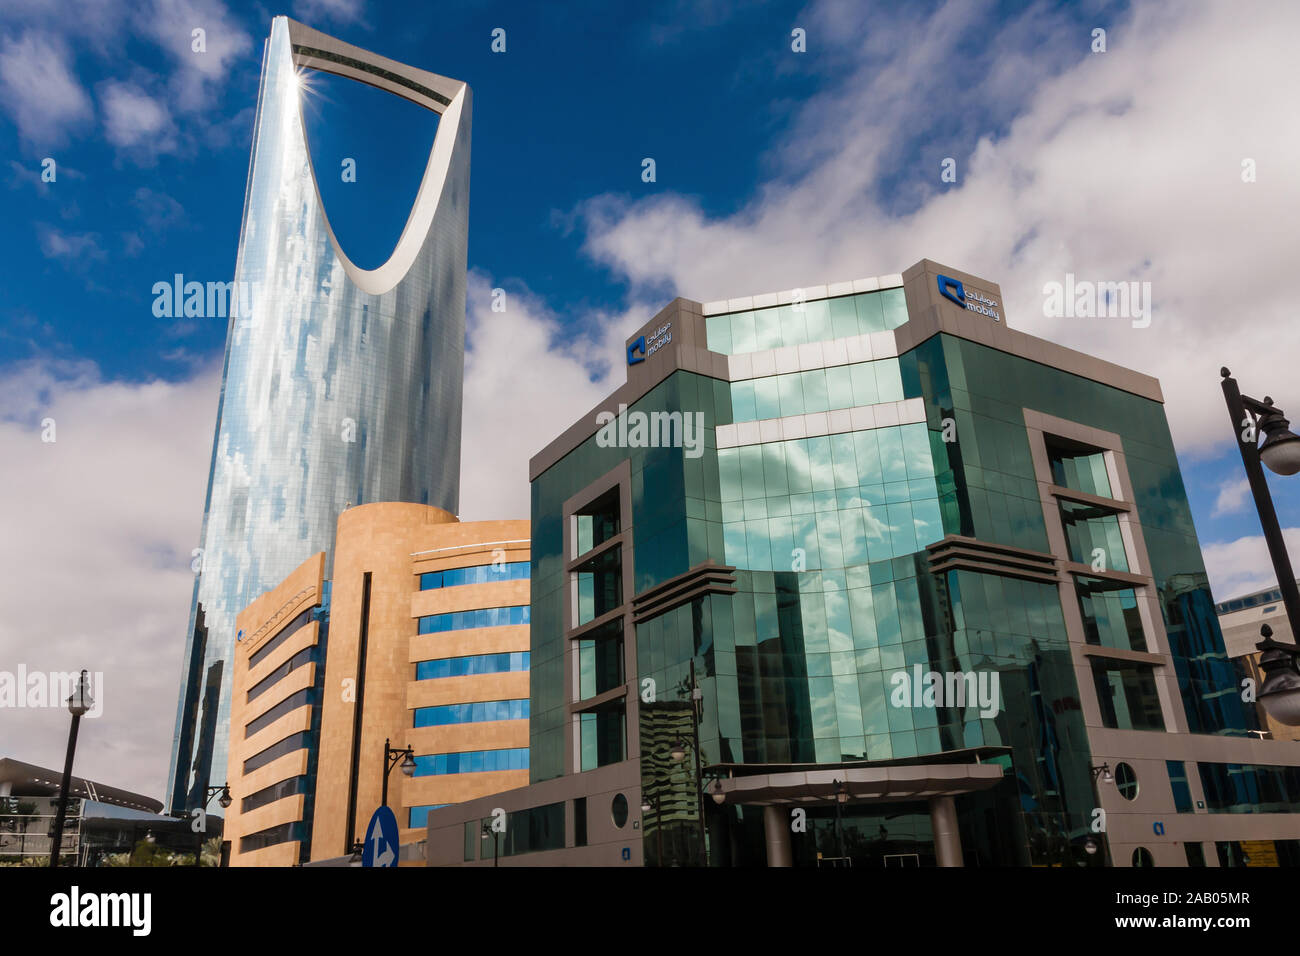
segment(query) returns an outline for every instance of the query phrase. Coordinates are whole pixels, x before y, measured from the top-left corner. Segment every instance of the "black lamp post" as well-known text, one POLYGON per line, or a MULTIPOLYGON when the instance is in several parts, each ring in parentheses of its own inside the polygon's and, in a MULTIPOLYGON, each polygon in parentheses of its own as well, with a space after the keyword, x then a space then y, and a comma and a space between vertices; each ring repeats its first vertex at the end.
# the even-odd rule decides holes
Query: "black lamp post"
MULTIPOLYGON (((219 805, 223 810, 229 808, 232 802, 228 782, 219 786, 210 786, 206 788, 203 809, 205 813, 214 796, 220 794, 219 805)), ((206 834, 206 829, 199 836, 199 840, 196 852, 195 866, 201 866, 201 854, 203 842, 203 838, 206 834)))
MULTIPOLYGON (((708 867, 707 856, 704 813, 704 805, 702 797, 704 784, 700 756, 699 723, 704 694, 697 684, 694 657, 690 661, 689 684, 681 690, 689 690, 691 707, 692 748, 694 756, 695 782, 696 795, 698 802, 698 815, 700 866, 708 867)), ((670 757, 675 762, 681 762, 685 757, 686 743, 679 737, 670 750, 670 757)))
MULTIPOLYGON (((1090 766, 1091 779, 1095 802, 1100 806, 1100 796, 1098 788, 1098 778, 1108 784, 1113 784, 1114 778, 1107 761, 1100 766, 1090 766)), ((1089 856, 1095 855, 1097 851, 1105 841, 1099 841, 1092 836, 1088 836, 1083 847, 1089 856)), ((1108 855, 1108 851, 1103 856, 1102 860, 1104 866, 1108 855)))
POLYGON ((68 699, 68 708, 72 716, 59 799, 52 836, 52 843, 49 867, 57 867, 61 847, 71 781, 71 776, 80 719, 94 703, 88 691, 87 671, 82 669, 76 690, 68 699))
POLYGON ((385 767, 382 788, 382 805, 387 806, 388 802, 388 781, 392 770, 400 761, 402 773, 409 777, 413 775, 416 766, 413 757, 413 750, 409 745, 406 749, 392 748, 390 744, 390 738, 385 740, 385 767))
POLYGON ((645 813, 653 811, 654 815, 654 824, 656 828, 657 856, 657 866, 661 867, 665 866, 663 852, 661 813, 661 796, 655 796, 645 795, 643 799, 641 810, 645 813))
POLYGON ((842 827, 842 805, 848 802, 849 796, 847 785, 836 778, 833 782, 834 791, 835 831, 838 857, 841 861, 845 858, 842 827))
MULTIPOLYGON (((1289 421, 1268 395, 1261 401, 1242 394, 1225 366, 1221 371, 1222 387, 1248 480, 1277 579, 1294 640, 1300 639, 1300 594, 1262 466, 1286 477, 1300 472, 1300 438, 1289 430, 1289 421), (1256 445, 1261 434, 1264 442, 1256 445)), ((1271 641, 1271 629, 1256 646, 1261 652, 1260 666, 1267 676, 1257 697, 1274 719, 1291 726, 1300 725, 1300 672, 1296 658, 1300 651, 1294 643, 1289 645, 1271 641)))

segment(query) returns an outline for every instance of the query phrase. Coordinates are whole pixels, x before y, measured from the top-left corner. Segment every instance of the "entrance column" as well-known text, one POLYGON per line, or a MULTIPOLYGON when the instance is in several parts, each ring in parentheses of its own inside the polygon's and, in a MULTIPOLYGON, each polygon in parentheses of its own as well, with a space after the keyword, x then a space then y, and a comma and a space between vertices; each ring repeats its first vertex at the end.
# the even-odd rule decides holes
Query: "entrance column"
POLYGON ((772 867, 792 867, 791 833, 787 816, 780 805, 765 805, 763 811, 767 858, 767 866, 772 867))
POLYGON ((950 795, 930 798, 929 803, 937 864, 940 867, 963 867, 963 859, 954 800, 950 795))

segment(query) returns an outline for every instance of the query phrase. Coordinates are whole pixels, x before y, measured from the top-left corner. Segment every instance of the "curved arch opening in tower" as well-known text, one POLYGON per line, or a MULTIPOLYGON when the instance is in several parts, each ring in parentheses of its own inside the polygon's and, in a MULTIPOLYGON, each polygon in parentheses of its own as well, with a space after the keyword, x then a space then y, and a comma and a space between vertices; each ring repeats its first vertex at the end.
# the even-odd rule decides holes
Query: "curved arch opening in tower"
POLYGON ((324 210, 341 250, 361 269, 373 270, 387 261, 396 247, 416 199, 440 121, 439 115, 403 98, 352 79, 309 69, 300 71, 301 112, 309 152, 324 210))

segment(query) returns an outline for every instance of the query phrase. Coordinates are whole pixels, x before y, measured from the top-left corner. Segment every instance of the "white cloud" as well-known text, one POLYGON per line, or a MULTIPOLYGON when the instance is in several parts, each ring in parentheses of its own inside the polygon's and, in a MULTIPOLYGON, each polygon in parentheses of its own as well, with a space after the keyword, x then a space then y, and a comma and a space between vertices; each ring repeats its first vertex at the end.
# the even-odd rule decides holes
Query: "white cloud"
POLYGON ((587 333, 565 323, 528 293, 507 292, 505 312, 492 312, 491 280, 479 272, 470 274, 462 449, 461 516, 464 521, 530 517, 528 460, 623 381, 619 356, 630 325, 646 321, 626 314, 593 316, 587 333))
POLYGON ((319 30, 321 24, 329 23, 343 25, 361 22, 365 9, 365 0, 295 0, 293 7, 295 18, 319 30))
MULTIPOLYGON (((1300 208, 1300 179, 1290 172, 1300 148, 1300 126, 1276 120, 1292 112, 1298 88, 1288 44, 1300 27, 1300 8, 1263 4, 1145 3, 1109 29, 1109 53, 1089 54, 1087 31, 1077 36, 1039 6, 998 30, 973 29, 968 8, 946 4, 927 22, 876 29, 817 31, 818 43, 855 43, 859 67, 846 81, 804 103, 767 161, 774 171, 753 202, 732 215, 708 217, 693 200, 670 194, 633 201, 603 196, 582 206, 590 253, 643 288, 666 283, 684 295, 705 300, 898 271, 927 256, 1000 282, 1009 325, 1160 377, 1178 448, 1198 454, 1227 439, 1217 370, 1231 366, 1248 392, 1280 391, 1291 379, 1289 364, 1299 340, 1288 276, 1294 271, 1295 242, 1281 209, 1300 208), (1044 319, 1042 288, 1070 272, 1088 279, 1151 281, 1155 305, 1151 327, 1136 329, 1125 319, 1044 319), (880 183, 898 175, 918 194, 891 213, 898 196, 875 193, 880 183), (1005 120, 1005 135, 995 136, 969 124, 971 115, 1005 120), (959 182, 953 187, 939 182, 940 160, 958 157, 959 182), (1257 161, 1258 182, 1242 183, 1242 159, 1257 161), (983 58, 979 75, 962 74, 971 58, 983 58), (919 156, 924 172, 917 178, 905 160, 919 156), (1062 46, 1079 51, 1072 64, 1061 62, 1062 46)), ((810 9, 814 24, 846 16, 846 6, 821 4, 810 9)))
POLYGON ((105 259, 105 253, 100 244, 100 236, 96 233, 66 233, 45 224, 37 224, 38 241, 43 255, 50 259, 63 260, 75 266, 83 264, 89 259, 105 259))
POLYGON ((227 79, 234 64, 253 48, 252 37, 241 28, 227 6, 217 0, 154 0, 151 4, 143 6, 137 19, 138 31, 151 39, 171 56, 178 69, 168 82, 172 100, 181 111, 192 112, 204 110, 212 105, 216 87, 227 79), (195 51, 194 32, 197 28, 203 30, 203 52, 195 51))
POLYGON ((105 135, 109 142, 146 160, 158 154, 175 151, 176 145, 175 131, 169 110, 161 101, 133 83, 110 81, 99 92, 104 114, 105 135))
MULTIPOLYGON (((1223 601, 1257 591, 1277 587, 1277 580, 1263 534, 1203 545, 1202 551, 1215 601, 1223 601)), ((1289 555, 1300 555, 1300 528, 1284 528, 1283 535, 1289 555)))
POLYGON ((1220 484, 1218 494, 1210 517, 1215 518, 1241 510, 1250 496, 1250 488, 1248 479, 1242 478, 1234 480, 1229 480, 1220 484))
MULTIPOLYGON (((0 664, 8 671, 22 664, 31 672, 90 670, 104 673, 103 716, 82 724, 75 771, 162 799, 175 714, 185 622, 193 584, 190 553, 197 544, 218 387, 219 361, 190 382, 131 385, 101 381, 95 365, 45 363, 11 367, 0 379, 0 448, 0 485, 9 499, 25 503, 5 513, 7 547, 0 550, 0 664), (42 421, 53 418, 55 442, 42 442, 42 421)), ((3 714, 6 755, 58 769, 69 725, 65 709, 19 709, 3 714)))
POLYGON ((86 121, 92 114, 91 101, 74 74, 70 54, 57 39, 45 34, 29 31, 18 38, 6 38, 0 46, 0 102, 13 121, 22 140, 34 149, 46 149, 61 145, 67 141, 70 130, 86 121))

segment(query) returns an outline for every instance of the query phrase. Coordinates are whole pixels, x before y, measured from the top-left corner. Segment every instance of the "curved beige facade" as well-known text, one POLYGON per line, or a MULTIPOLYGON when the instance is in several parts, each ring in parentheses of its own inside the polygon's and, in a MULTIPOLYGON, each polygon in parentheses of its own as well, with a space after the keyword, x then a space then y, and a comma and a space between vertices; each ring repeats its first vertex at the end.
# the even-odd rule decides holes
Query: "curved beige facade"
MULTIPOLYGON (((478 720, 415 728, 416 709, 488 702, 526 701, 530 693, 527 669, 416 679, 419 663, 529 652, 529 624, 465 627, 420 635, 420 618, 484 609, 528 607, 530 579, 493 570, 530 562, 528 521, 461 522, 443 509, 395 501, 352 507, 339 517, 331 583, 321 582, 324 554, 315 556, 239 615, 240 629, 256 638, 236 652, 231 739, 243 741, 244 726, 315 682, 318 699, 276 719, 245 743, 232 745, 229 769, 233 803, 226 822, 232 865, 284 865, 345 856, 364 836, 369 819, 381 802, 386 740, 396 749, 410 746, 423 769, 435 755, 515 750, 528 747, 528 719, 478 720), (320 641, 316 626, 302 628, 251 669, 247 661, 305 608, 313 606, 322 590, 329 591, 327 636, 320 641), (324 648, 323 679, 317 681, 314 665, 297 668, 249 703, 246 690, 317 640, 324 648), (309 793, 289 795, 243 815, 240 804, 247 796, 295 775, 314 776, 309 793), (295 820, 310 824, 310 847, 294 840, 242 853, 241 840, 295 820), (306 745, 244 775, 244 760, 281 740, 311 729, 315 718, 320 731, 306 745), (481 567, 486 580, 421 589, 421 574, 481 567)), ((528 773, 526 768, 407 776, 395 768, 389 776, 388 804, 397 817, 403 845, 423 839, 424 827, 409 827, 411 809, 455 803, 526 785, 528 773)))

